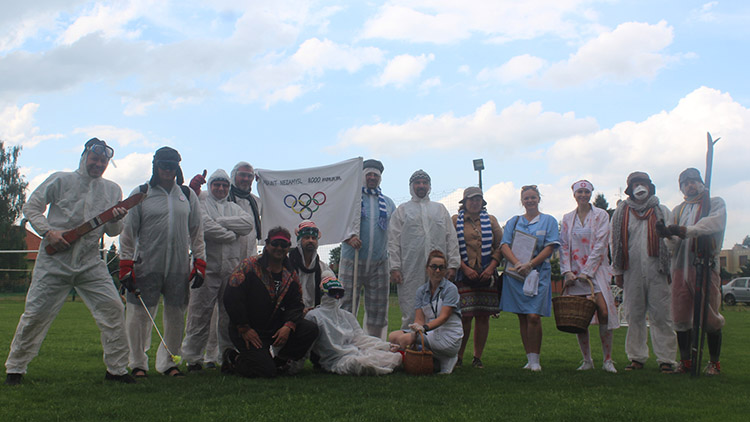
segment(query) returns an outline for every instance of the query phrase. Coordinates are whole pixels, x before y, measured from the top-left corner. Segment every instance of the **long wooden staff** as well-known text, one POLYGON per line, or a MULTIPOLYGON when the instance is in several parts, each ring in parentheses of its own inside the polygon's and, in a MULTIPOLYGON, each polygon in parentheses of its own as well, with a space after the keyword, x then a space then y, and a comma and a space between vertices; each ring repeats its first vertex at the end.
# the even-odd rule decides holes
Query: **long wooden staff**
MULTIPOLYGON (((714 255, 714 247, 711 235, 704 235, 697 238, 696 258, 695 262, 696 272, 694 299, 693 328, 691 342, 691 376, 699 376, 705 337, 705 328, 709 304, 711 275, 715 263, 713 259, 714 255)), ((713 140, 709 132, 707 135, 707 147, 705 181, 705 191, 702 201, 700 218, 706 217, 710 211, 710 188, 712 173, 713 149, 714 145, 720 138, 713 140)))

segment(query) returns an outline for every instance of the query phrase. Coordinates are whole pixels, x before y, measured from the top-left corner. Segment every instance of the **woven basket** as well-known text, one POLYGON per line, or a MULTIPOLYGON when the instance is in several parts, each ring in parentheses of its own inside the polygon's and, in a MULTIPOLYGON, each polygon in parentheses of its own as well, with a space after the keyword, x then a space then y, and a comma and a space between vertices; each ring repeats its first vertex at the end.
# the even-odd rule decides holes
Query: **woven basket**
POLYGON ((420 351, 409 349, 405 349, 404 362, 404 369, 406 373, 413 375, 428 375, 433 373, 433 352, 425 350, 424 343, 424 335, 420 331, 418 334, 421 338, 422 350, 420 351))
POLYGON ((593 283, 587 279, 591 287, 591 297, 567 296, 564 295, 567 287, 563 289, 562 295, 552 299, 556 324, 558 330, 565 332, 579 334, 587 331, 591 320, 596 310, 597 306, 594 297, 594 290, 593 283))

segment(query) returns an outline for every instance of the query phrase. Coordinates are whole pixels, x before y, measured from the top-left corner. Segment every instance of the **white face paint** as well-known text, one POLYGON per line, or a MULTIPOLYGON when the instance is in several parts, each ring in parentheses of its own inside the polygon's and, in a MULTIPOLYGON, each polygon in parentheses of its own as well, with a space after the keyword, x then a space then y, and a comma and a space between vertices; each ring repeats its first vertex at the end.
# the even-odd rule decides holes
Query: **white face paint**
POLYGON ((648 195, 648 188, 644 186, 640 185, 634 189, 633 193, 636 199, 642 200, 645 199, 648 195))

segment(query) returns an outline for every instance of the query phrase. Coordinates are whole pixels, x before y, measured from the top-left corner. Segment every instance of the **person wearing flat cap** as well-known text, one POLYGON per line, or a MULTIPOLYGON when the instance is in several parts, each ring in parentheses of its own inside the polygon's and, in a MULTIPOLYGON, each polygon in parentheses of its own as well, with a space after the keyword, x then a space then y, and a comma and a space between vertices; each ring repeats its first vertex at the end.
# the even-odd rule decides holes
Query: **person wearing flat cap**
POLYGON ((658 235, 657 224, 671 221, 671 211, 665 206, 660 204, 659 199, 655 195, 655 186, 646 172, 634 172, 628 175, 626 193, 629 197, 620 203, 612 218, 611 227, 611 243, 612 265, 616 284, 624 290, 624 304, 628 328, 625 347, 630 363, 625 367, 626 371, 639 370, 643 368, 649 356, 647 337, 650 328, 653 351, 656 356, 660 371, 664 373, 673 373, 677 343, 671 316, 671 293, 669 283, 669 254, 666 244, 658 235), (648 314, 649 327, 646 320, 648 314))
POLYGON ((126 324, 130 349, 129 366, 134 377, 141 378, 148 376, 148 351, 152 341, 152 324, 150 318, 156 317, 160 298, 163 298, 164 341, 169 349, 160 344, 157 350, 155 365, 156 371, 171 377, 183 376, 170 354, 179 355, 185 326, 185 314, 189 298, 189 289, 201 287, 205 278, 206 258, 202 218, 198 196, 184 184, 183 174, 179 164, 181 160, 180 153, 171 147, 163 147, 154 152, 152 176, 147 184, 136 188, 133 193, 147 189, 147 196, 141 203, 133 207, 126 218, 120 240, 120 280, 127 290, 126 324), (143 304, 148 308, 150 315, 145 310, 143 304), (193 263, 191 272, 191 251, 193 263))
POLYGON ((483 368, 481 358, 489 331, 489 316, 499 314, 498 283, 499 279, 496 269, 502 258, 500 247, 503 232, 496 218, 487 212, 482 190, 478 187, 469 187, 464 190, 458 214, 451 217, 457 233, 461 263, 456 276, 456 283, 460 296, 460 306, 464 336, 458 354, 457 368, 462 365, 462 358, 472 330, 472 319, 475 320, 472 367, 483 368))
MULTIPOLYGON (((691 352, 695 279, 696 245, 698 236, 708 236, 714 247, 712 259, 718 263, 726 226, 726 206, 724 200, 719 197, 706 198, 709 194, 697 169, 689 167, 679 175, 679 187, 684 196, 685 201, 673 209, 673 218, 663 235, 667 237, 667 243, 672 251, 672 316, 674 320, 681 359, 677 372, 686 373, 691 372, 691 352), (711 206, 706 214, 706 206, 711 206)), ((707 338, 710 360, 703 372, 707 375, 718 375, 721 369, 719 360, 722 340, 722 328, 726 320, 719 312, 722 298, 721 291, 720 266, 715 264, 710 272, 709 298, 705 329, 707 338)))
POLYGON ((370 159, 363 161, 364 184, 361 196, 361 215, 348 230, 347 239, 342 244, 341 250, 340 279, 347 292, 341 302, 343 308, 357 315, 360 301, 360 291, 364 290, 365 314, 363 328, 370 335, 378 337, 384 340, 387 334, 389 282, 388 265, 388 228, 389 222, 396 208, 394 202, 382 193, 380 188, 381 176, 384 169, 383 165, 379 160, 370 159), (359 254, 357 271, 357 292, 353 292, 355 250, 359 254))

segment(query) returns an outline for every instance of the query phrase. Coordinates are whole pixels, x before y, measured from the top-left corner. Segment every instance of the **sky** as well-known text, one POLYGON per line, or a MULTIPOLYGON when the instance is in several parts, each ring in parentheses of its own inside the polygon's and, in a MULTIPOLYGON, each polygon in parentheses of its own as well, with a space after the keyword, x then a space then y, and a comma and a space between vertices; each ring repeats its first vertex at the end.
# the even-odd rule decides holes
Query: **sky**
POLYGON ((115 159, 104 175, 122 186, 125 195, 150 177, 153 151, 166 144, 180 151, 186 179, 203 170, 230 169, 241 159, 261 169, 298 169, 336 163, 352 157, 377 158, 385 165, 381 187, 397 204, 409 200, 408 178, 417 168, 432 176, 432 196, 455 213, 463 189, 479 182, 471 160, 483 158, 482 183, 489 212, 502 221, 521 213, 520 186, 537 183, 542 195, 541 210, 558 218, 575 207, 570 186, 579 179, 588 178, 613 207, 623 194, 628 173, 646 170, 654 182, 661 202, 671 208, 683 201, 677 182, 680 171, 691 166, 705 172, 706 132, 720 139, 715 148, 711 193, 725 199, 729 216, 724 249, 750 235, 750 85, 746 77, 749 66, 750 5, 747 1, 635 0, 492 0, 312 1, 280 0, 150 1, 0 0, 0 140, 23 147, 19 161, 31 191, 54 171, 76 169, 84 142, 94 136, 105 140, 115 148, 115 159))

